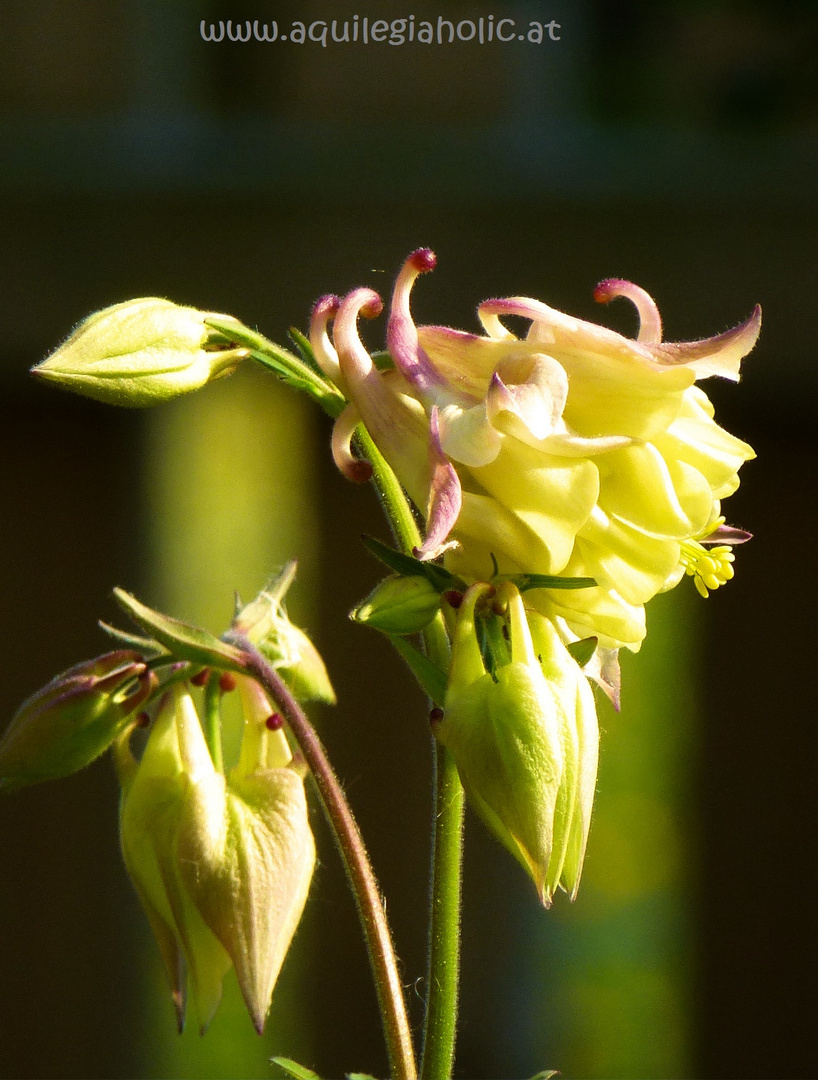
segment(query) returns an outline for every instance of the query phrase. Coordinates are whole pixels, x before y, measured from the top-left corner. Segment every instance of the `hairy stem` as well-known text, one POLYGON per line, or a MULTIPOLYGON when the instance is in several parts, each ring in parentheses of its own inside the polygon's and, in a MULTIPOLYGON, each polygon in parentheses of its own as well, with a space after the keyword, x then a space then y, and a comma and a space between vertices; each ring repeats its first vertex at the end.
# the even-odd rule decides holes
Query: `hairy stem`
MULTIPOLYGON (((459 989, 460 936, 462 877, 462 849, 464 814, 464 792, 451 753, 434 741, 432 842, 426 1012, 424 1025, 421 1076, 425 1080, 445 1080, 452 1075, 455 1052, 459 989)), ((382 504, 402 550, 409 555, 422 541, 407 498, 393 472, 361 425, 357 432, 359 445, 373 467, 373 476, 382 504)), ((440 670, 447 671, 449 664, 449 642, 442 616, 438 616, 423 636, 427 655, 440 670)))
POLYGON ((411 1035, 396 958, 380 893, 359 829, 339 783, 316 732, 280 677, 263 656, 243 635, 232 632, 224 638, 243 650, 247 660, 247 672, 266 689, 281 708, 316 782, 323 808, 336 840, 358 908, 368 950, 380 1008, 393 1080, 415 1080, 417 1073, 411 1035))

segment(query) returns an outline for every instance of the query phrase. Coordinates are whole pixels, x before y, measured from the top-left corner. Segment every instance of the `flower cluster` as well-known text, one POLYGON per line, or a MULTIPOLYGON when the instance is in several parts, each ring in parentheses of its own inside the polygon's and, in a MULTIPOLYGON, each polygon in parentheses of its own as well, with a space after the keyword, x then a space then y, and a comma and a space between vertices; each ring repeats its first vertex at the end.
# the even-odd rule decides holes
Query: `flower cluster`
POLYGON ((665 343, 656 304, 640 287, 615 279, 597 286, 596 300, 626 297, 635 304, 641 323, 637 340, 565 315, 536 300, 518 297, 482 302, 477 311, 486 333, 477 335, 439 326, 416 326, 410 312, 410 292, 417 277, 435 267, 434 253, 422 248, 407 258, 394 288, 387 332, 388 351, 395 367, 380 371, 359 340, 357 320, 380 312, 381 299, 369 289, 356 289, 343 299, 323 297, 314 310, 310 337, 319 363, 351 401, 336 423, 332 445, 337 465, 353 480, 367 474, 350 450, 355 427, 361 420, 417 505, 427 513, 427 534, 419 556, 430 559, 446 552, 446 565, 468 581, 486 580, 493 571, 593 577, 598 586, 582 590, 538 590, 531 603, 558 625, 567 640, 594 635, 603 648, 638 648, 645 634, 644 603, 691 573, 703 594, 732 576, 729 547, 748 535, 724 527, 719 502, 737 488, 739 466, 754 455, 750 447, 715 424, 712 405, 695 381, 713 374, 738 380, 740 362, 756 341, 761 321, 758 308, 745 323, 712 338, 684 343, 665 343), (519 340, 500 320, 509 315, 530 321, 526 337, 519 340), (711 556, 702 545, 720 544, 711 556))

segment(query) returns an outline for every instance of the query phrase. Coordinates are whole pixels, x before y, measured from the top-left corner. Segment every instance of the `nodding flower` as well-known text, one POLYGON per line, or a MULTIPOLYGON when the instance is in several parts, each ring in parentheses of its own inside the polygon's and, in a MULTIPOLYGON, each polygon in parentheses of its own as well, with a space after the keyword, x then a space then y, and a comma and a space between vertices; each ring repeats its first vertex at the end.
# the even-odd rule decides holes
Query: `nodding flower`
POLYGON ((125 863, 156 937, 171 987, 180 1030, 184 1022, 187 983, 191 988, 201 1031, 206 1030, 220 1002, 223 976, 234 966, 251 1021, 262 1032, 274 986, 304 908, 315 862, 315 849, 307 813, 303 770, 291 753, 277 713, 259 686, 245 677, 237 676, 245 718, 239 760, 226 776, 214 766, 192 698, 182 686, 172 686, 162 702, 140 761, 136 761, 129 746, 129 729, 115 745, 115 758, 123 790, 120 817, 120 836, 125 863))
POLYGON ((560 639, 553 623, 535 611, 526 611, 519 591, 507 581, 496 590, 483 582, 469 587, 457 611, 451 666, 444 708, 431 724, 436 738, 451 750, 472 807, 530 875, 543 904, 548 907, 558 886, 574 898, 578 889, 590 823, 596 781, 599 737, 594 698, 587 679, 560 639), (477 633, 478 614, 482 603, 484 632, 477 633), (489 652, 491 669, 487 671, 484 652, 489 652), (484 602, 488 595, 494 601, 488 610, 484 602))
MULTIPOLYGON (((737 381, 741 359, 752 349, 761 327, 758 307, 746 322, 712 338, 682 343, 663 342, 659 309, 645 290, 629 282, 611 278, 597 285, 596 300, 630 299, 641 322, 635 341, 599 325, 571 317, 526 296, 485 300, 476 309, 485 333, 475 334, 441 326, 416 326, 409 304, 415 281, 437 265, 433 252, 422 248, 409 255, 396 280, 388 319, 387 346, 395 367, 380 371, 359 339, 358 318, 378 315, 381 299, 369 289, 356 289, 337 304, 326 298, 316 306, 312 337, 318 358, 328 374, 335 362, 350 404, 336 423, 332 450, 340 470, 353 480, 367 479, 370 470, 353 457, 350 446, 356 425, 362 422, 426 520, 426 538, 416 554, 426 560, 445 553, 446 565, 471 582, 490 577, 495 562, 500 573, 522 572, 594 577, 598 586, 579 590, 536 590, 529 595, 542 613, 556 621, 566 639, 595 635, 603 647, 638 649, 645 633, 644 602, 692 572, 689 543, 720 543, 721 500, 737 489, 739 466, 755 455, 750 447, 715 424, 713 406, 696 381, 714 375, 737 381), (529 321, 528 333, 520 339, 501 321, 509 315, 529 321), (331 341, 325 329, 334 316, 331 341)), ((748 536, 732 529, 726 547, 748 536)), ((705 562, 703 581, 716 579, 705 562)))

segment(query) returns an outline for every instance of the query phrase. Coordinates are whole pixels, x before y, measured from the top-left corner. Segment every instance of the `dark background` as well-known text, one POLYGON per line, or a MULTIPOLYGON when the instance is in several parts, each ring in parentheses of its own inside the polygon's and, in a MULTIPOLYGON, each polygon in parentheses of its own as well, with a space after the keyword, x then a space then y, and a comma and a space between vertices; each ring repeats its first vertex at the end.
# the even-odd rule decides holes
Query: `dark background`
MULTIPOLYGON (((374 0, 365 5, 173 3, 39 0, 0 7, 0 272, 2 424, 2 717, 58 670, 105 649, 94 620, 113 614, 109 591, 118 582, 138 592, 152 579, 144 542, 144 418, 33 386, 25 373, 89 311, 137 295, 157 295, 236 315, 280 341, 291 322, 304 326, 315 296, 367 283, 385 292, 404 255, 422 243, 437 250, 440 269, 415 292, 417 318, 474 329, 474 304, 488 295, 532 294, 574 314, 633 331, 628 305, 600 312, 590 299, 595 282, 611 275, 638 281, 659 301, 668 340, 707 336, 742 320, 759 301, 766 321, 741 387, 707 384, 722 423, 759 452, 729 504, 729 518, 757 534, 740 553, 738 578, 695 615, 697 730, 686 770, 684 913, 693 992, 684 1024, 688 1076, 717 1077, 814 1077, 816 1045, 814 640, 815 433, 818 158, 814 4, 725 2, 504 4, 374 0), (563 40, 549 45, 331 48, 201 42, 198 20, 406 15, 459 20, 491 14, 561 22, 563 40)), ((105 761, 80 776, 3 799, 0 814, 0 1075, 35 1077, 163 1076, 141 1000, 161 986, 144 976, 146 936, 116 849, 115 780, 105 761)), ((317 480, 317 543, 323 557, 316 630, 342 702, 342 718, 318 721, 363 825, 388 903, 408 983, 423 975, 428 753, 421 701, 381 640, 366 638, 366 681, 359 674, 362 640, 343 620, 378 575, 359 550, 359 532, 384 534, 372 494, 341 482, 322 445, 317 480)), ((529 948, 523 930, 542 916, 512 862, 473 825, 467 850, 464 1006, 458 1073, 469 1078, 529 1074, 565 1061, 547 1031, 525 1041, 513 1023, 529 948)), ((316 819, 322 860, 305 928, 305 1008, 291 1045, 308 1045, 322 1074, 385 1069, 366 966, 329 839, 316 819)), ((654 1076, 649 1059, 601 1062, 593 1076, 654 1076)))

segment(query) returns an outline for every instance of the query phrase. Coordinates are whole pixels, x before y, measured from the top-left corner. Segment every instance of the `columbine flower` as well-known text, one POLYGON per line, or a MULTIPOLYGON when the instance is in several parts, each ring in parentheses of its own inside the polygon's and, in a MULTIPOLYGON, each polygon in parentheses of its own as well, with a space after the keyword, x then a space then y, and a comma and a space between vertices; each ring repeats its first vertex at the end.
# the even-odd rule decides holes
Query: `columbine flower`
POLYGON ((186 982, 189 975, 201 1030, 206 1029, 220 1001, 223 976, 233 963, 251 1019, 260 1033, 263 1028, 275 982, 302 913, 313 870, 315 851, 307 814, 302 771, 295 766, 279 719, 257 686, 240 676, 245 725, 239 762, 227 778, 215 769, 190 695, 179 686, 171 687, 156 718, 141 761, 134 761, 125 735, 116 746, 116 759, 123 790, 120 825, 123 857, 156 937, 171 986, 180 1027, 184 1018, 186 982))
POLYGON ((249 680, 239 676, 245 712, 245 730, 240 761, 226 779, 214 769, 200 730, 180 731, 180 751, 189 773, 189 784, 179 826, 178 854, 182 880, 205 922, 232 959, 244 999, 256 1030, 261 1034, 270 1005, 273 988, 304 909, 314 867, 315 849, 307 812, 303 773, 294 763, 277 714, 272 711, 261 689, 249 680))
POLYGON ((115 746, 115 760, 122 789, 120 812, 120 839, 124 862, 155 935, 171 990, 180 1031, 184 1023, 188 977, 201 1030, 206 1030, 221 1000, 222 980, 231 965, 230 958, 205 923, 182 882, 178 853, 178 836, 187 783, 186 770, 179 749, 179 731, 200 727, 192 699, 176 685, 163 700, 141 759, 137 762, 130 751, 130 729, 115 746))
POLYGON ((507 583, 500 588, 494 601, 504 613, 505 636, 497 614, 490 614, 484 640, 491 655, 491 670, 486 670, 475 626, 476 607, 495 591, 493 587, 479 582, 467 591, 457 613, 450 673, 443 714, 433 725, 436 737, 451 750, 470 802, 489 827, 530 875, 545 906, 549 906, 557 886, 576 896, 586 846, 597 771, 598 731, 593 693, 583 673, 560 640, 552 623, 534 611, 527 616, 519 590, 507 583))
POLYGON ((248 350, 232 348, 220 334, 209 327, 205 320, 212 315, 159 298, 140 298, 108 307, 87 317, 54 353, 32 370, 34 374, 80 394, 111 404, 133 407, 153 405, 197 389, 212 380, 231 373, 248 354, 248 350))
MULTIPOLYGON (((490 577, 493 556, 501 573, 527 572, 594 577, 597 588, 537 592, 537 608, 558 623, 567 637, 598 636, 601 647, 637 649, 645 633, 644 603, 655 594, 674 585, 690 566, 702 565, 696 581, 723 581, 729 552, 719 552, 700 564, 693 543, 711 542, 720 521, 720 500, 736 490, 741 462, 754 456, 752 449, 720 428, 713 420, 713 407, 695 380, 713 375, 738 380, 740 360, 751 350, 760 329, 760 309, 743 324, 713 338, 685 343, 663 343, 659 315, 653 300, 639 287, 617 279, 600 283, 594 296, 602 302, 623 295, 636 305, 641 325, 637 341, 563 314, 534 299, 485 300, 477 309, 486 333, 481 336, 437 326, 415 327, 408 302, 415 278, 435 267, 434 253, 422 248, 406 260, 393 292, 387 339, 395 369, 379 372, 359 340, 356 318, 378 314, 381 300, 369 289, 356 289, 342 301, 326 296, 315 307, 311 337, 317 359, 330 377, 334 371, 352 402, 336 423, 332 446, 337 465, 354 480, 367 475, 349 449, 355 426, 361 420, 417 505, 427 512, 427 536, 418 554, 428 559, 447 551, 447 565, 470 581, 490 577), (530 320, 528 335, 520 341, 500 321, 508 314, 530 320), (326 327, 335 318, 331 342, 326 327)), ((732 534, 725 545, 747 537, 732 534)))

